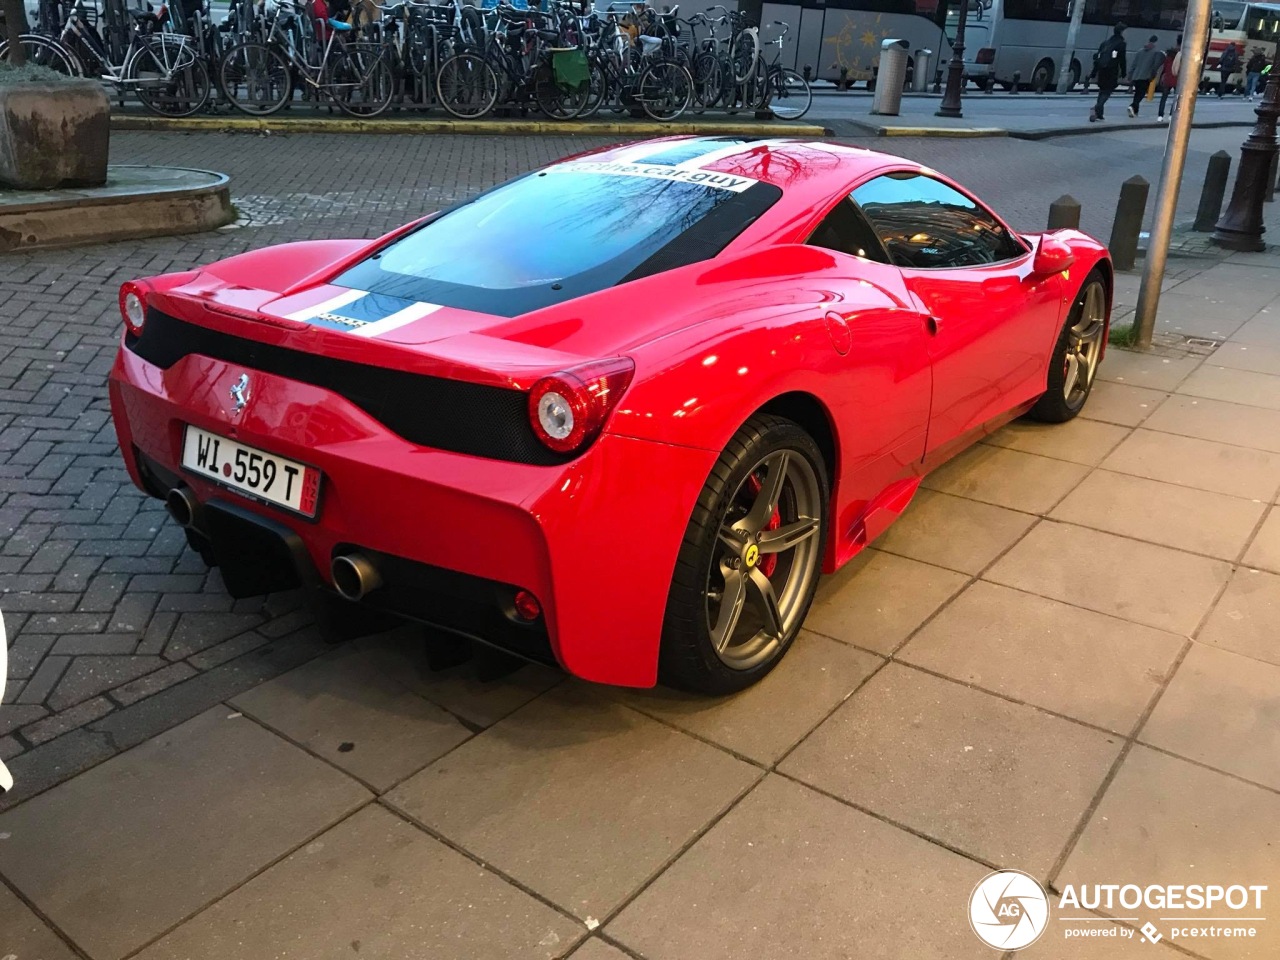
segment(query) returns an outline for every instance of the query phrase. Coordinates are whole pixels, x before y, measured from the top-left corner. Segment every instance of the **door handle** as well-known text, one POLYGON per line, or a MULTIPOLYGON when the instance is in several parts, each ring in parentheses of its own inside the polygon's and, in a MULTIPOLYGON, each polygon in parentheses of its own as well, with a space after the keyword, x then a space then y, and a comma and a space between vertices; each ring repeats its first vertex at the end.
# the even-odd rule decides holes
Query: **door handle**
POLYGON ((931 336, 937 336, 939 332, 941 324, 937 317, 930 315, 926 317, 925 324, 927 332, 931 336))

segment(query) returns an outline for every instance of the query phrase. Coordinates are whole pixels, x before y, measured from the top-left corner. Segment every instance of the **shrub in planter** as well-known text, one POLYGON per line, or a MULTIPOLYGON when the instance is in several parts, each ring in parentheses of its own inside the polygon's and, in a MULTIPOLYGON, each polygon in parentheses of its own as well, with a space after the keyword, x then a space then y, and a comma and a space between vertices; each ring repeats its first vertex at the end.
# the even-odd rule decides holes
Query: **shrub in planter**
POLYGON ((98 186, 106 181, 109 137, 109 100, 98 81, 74 79, 36 65, 14 67, 0 61, 0 186, 22 189, 50 189, 62 186, 98 186))

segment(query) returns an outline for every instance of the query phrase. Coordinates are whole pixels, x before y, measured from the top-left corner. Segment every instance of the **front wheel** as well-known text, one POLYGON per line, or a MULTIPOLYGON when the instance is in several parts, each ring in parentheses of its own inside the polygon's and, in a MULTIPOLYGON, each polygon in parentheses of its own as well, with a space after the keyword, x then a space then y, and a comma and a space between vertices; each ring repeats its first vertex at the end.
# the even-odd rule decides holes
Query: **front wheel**
POLYGON ((784 68, 779 74, 770 78, 767 105, 776 117, 783 120, 799 120, 808 112, 812 103, 812 94, 809 83, 796 71, 784 68))
POLYGON ((169 34, 146 36, 127 62, 124 72, 125 84, 133 90, 144 106, 158 115, 177 118, 189 116, 201 110, 209 98, 211 90, 209 75, 203 61, 187 38, 169 34))
POLYGON ((1090 395, 1103 350, 1107 327, 1107 297, 1105 285, 1100 275, 1094 271, 1083 283, 1050 358, 1046 392, 1028 413, 1029 418, 1045 422, 1064 422, 1078 416, 1090 395))
POLYGON ((465 52, 452 57, 442 64, 436 83, 439 101, 447 112, 460 119, 473 119, 485 116, 492 110, 499 96, 499 86, 498 79, 493 69, 483 57, 475 53, 465 52))
POLYGON ((235 108, 250 115, 265 116, 276 113, 288 103, 292 96, 292 69, 288 59, 282 51, 257 42, 236 45, 224 55, 220 68, 220 81, 223 92, 235 108))
POLYGON ((670 121, 676 119, 690 106, 693 96, 693 82, 686 68, 673 61, 660 61, 653 64, 642 73, 637 84, 637 98, 646 114, 656 121, 670 121))
POLYGON ((717 460, 696 503, 679 552, 665 615, 659 665, 660 679, 669 685, 707 694, 724 694, 740 690, 760 680, 778 663, 798 633, 816 591, 828 525, 828 482, 823 458, 813 439, 792 420, 759 414, 740 428, 717 460))

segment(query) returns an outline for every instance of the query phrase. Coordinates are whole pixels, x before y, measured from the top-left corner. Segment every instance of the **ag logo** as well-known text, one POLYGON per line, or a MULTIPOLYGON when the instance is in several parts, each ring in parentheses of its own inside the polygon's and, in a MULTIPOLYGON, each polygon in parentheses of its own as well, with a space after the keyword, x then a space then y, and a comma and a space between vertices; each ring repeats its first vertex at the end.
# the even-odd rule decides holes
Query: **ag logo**
POLYGON ((1019 871, 1004 870, 992 873, 979 882, 971 894, 969 905, 969 920, 974 933, 987 945, 1002 950, 1019 950, 1032 944, 1041 936, 1048 924, 1049 914, 1049 900, 1043 888, 1033 877, 1019 871))

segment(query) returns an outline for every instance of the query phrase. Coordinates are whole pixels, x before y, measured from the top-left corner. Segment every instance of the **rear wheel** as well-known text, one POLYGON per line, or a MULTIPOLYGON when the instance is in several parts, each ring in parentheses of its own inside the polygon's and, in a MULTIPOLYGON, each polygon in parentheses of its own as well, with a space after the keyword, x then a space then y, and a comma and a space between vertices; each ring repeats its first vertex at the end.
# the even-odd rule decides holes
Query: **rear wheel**
POLYGON ((1083 408, 1091 391, 1102 352, 1106 333, 1107 307, 1106 289, 1102 278, 1096 271, 1087 277, 1078 294, 1051 357, 1046 392, 1029 412, 1028 417, 1044 422, 1064 422, 1074 418, 1083 408))
POLYGON ((1044 93, 1053 81, 1054 73, 1054 65, 1051 60, 1045 59, 1037 64, 1033 71, 1030 81, 1033 91, 1037 93, 1044 93))
POLYGON ((694 509, 681 546, 666 609, 659 667, 662 682, 709 695, 738 691, 758 681, 778 663, 798 633, 817 588, 828 523, 828 485, 823 459, 813 439, 793 421, 765 415, 753 417, 735 434, 713 468, 694 509))

